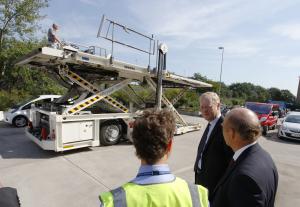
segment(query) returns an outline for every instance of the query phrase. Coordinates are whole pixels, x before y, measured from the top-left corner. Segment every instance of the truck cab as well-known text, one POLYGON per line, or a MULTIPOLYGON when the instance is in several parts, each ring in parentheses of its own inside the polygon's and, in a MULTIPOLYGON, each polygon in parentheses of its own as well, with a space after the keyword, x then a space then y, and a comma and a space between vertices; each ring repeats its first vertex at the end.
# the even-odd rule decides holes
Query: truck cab
POLYGON ((262 134, 265 135, 268 133, 268 130, 277 128, 276 127, 276 126, 278 119, 278 113, 279 105, 277 104, 264 103, 254 102, 246 102, 245 107, 251 110, 256 113, 261 124, 262 128, 262 134))

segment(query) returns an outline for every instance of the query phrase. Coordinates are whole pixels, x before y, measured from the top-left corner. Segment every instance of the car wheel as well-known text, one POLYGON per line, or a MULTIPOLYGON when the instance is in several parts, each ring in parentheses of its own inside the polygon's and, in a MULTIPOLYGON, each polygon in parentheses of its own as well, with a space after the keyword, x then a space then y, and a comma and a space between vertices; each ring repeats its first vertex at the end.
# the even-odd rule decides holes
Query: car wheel
POLYGON ((100 131, 100 141, 101 145, 108 146, 118 143, 122 135, 122 125, 119 123, 115 121, 109 121, 101 124, 100 131))
POLYGON ((264 136, 267 135, 268 130, 268 126, 263 126, 263 130, 262 133, 264 136))
POLYGON ((16 116, 13 120, 12 122, 15 127, 24 127, 26 126, 28 121, 26 117, 24 116, 16 116))
POLYGON ((282 135, 281 137, 280 135, 280 131, 278 130, 277 136, 279 139, 283 139, 282 135))
POLYGON ((282 140, 285 138, 283 137, 278 134, 277 137, 282 140))

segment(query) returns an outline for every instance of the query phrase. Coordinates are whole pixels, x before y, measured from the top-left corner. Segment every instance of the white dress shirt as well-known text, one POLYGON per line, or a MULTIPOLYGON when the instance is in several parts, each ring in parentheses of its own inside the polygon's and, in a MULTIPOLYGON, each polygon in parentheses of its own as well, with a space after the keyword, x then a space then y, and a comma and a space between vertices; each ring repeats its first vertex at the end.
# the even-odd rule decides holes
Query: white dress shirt
MULTIPOLYGON (((207 136, 207 137, 204 148, 202 149, 204 150, 211 134, 216 124, 221 116, 221 114, 219 114, 215 119, 208 123, 210 124, 209 130, 207 136)), ((201 152, 200 158, 198 162, 198 168, 201 169, 202 169, 202 158, 203 152, 201 152)))
POLYGON ((205 144, 206 145, 214 128, 216 124, 221 116, 221 114, 219 114, 215 119, 210 122, 209 121, 210 126, 207 136, 208 136, 205 144))
POLYGON ((251 146, 252 146, 258 142, 256 141, 243 147, 236 151, 233 156, 234 161, 236 161, 241 154, 248 148, 251 146))

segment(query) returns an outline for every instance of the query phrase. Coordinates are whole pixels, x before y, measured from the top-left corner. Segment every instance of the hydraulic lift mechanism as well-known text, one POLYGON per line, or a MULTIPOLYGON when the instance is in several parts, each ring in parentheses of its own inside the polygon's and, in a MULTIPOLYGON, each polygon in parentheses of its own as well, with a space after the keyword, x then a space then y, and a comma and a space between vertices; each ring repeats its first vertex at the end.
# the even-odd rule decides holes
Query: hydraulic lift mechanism
POLYGON ((58 49, 47 47, 43 47, 33 51, 17 61, 16 65, 25 65, 43 70, 62 85, 68 88, 68 92, 50 106, 32 107, 32 119, 26 132, 27 136, 45 150, 62 151, 85 147, 104 145, 113 145, 123 138, 131 139, 132 124, 135 118, 140 115, 142 111, 150 107, 158 109, 167 108, 173 112, 177 122, 177 128, 175 134, 180 134, 200 129, 200 124, 188 124, 177 111, 173 105, 180 99, 187 90, 203 87, 211 87, 210 84, 184 77, 168 72, 166 66, 166 57, 168 49, 165 44, 158 44, 153 35, 148 36, 109 19, 103 15, 97 36, 112 42, 111 53, 107 53, 105 49, 95 46, 84 46, 72 43, 67 44, 58 49), (114 57, 114 44, 119 44, 144 53, 148 54, 148 65, 145 67, 118 60, 114 57), (131 45, 116 39, 115 34, 116 27, 127 33, 137 35, 149 41, 149 46, 148 50, 131 45), (170 102, 162 92, 166 88, 182 88, 176 97, 170 102), (155 67, 151 68, 151 57, 157 54, 155 67), (115 93, 127 97, 128 103, 124 100, 119 100, 115 93), (142 98, 141 94, 149 94, 142 98))

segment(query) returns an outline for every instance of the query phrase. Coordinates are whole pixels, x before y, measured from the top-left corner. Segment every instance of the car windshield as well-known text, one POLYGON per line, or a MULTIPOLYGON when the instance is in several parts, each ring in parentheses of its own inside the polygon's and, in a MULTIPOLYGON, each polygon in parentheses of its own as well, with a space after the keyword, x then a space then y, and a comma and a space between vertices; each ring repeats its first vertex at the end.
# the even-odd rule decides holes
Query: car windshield
POLYGON ((246 104, 246 108, 247 108, 255 112, 255 113, 262 114, 269 114, 272 108, 271 105, 259 104, 248 104, 250 103, 246 104))
POLYGON ((11 107, 13 109, 18 109, 20 106, 24 105, 34 99, 32 98, 28 99, 26 99, 26 100, 16 104, 11 107))
POLYGON ((288 115, 285 120, 285 122, 296 123, 300 123, 300 115, 288 115))

